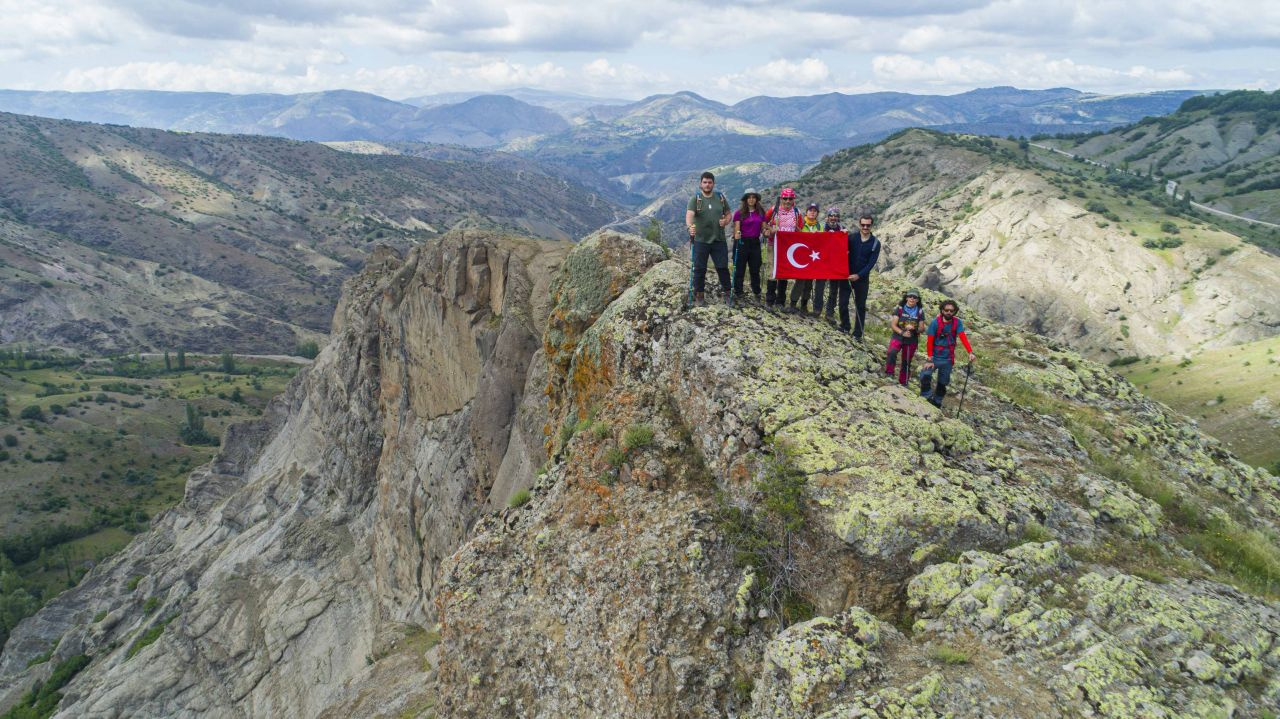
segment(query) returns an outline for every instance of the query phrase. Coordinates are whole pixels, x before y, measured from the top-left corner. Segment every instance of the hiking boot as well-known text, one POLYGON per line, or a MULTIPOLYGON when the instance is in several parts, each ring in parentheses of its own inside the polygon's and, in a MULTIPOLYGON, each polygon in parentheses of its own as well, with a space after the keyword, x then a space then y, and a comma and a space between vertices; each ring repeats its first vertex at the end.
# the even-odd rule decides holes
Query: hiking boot
POLYGON ((702 307, 706 305, 705 298, 705 293, 701 292, 695 292, 694 297, 694 307, 702 307))

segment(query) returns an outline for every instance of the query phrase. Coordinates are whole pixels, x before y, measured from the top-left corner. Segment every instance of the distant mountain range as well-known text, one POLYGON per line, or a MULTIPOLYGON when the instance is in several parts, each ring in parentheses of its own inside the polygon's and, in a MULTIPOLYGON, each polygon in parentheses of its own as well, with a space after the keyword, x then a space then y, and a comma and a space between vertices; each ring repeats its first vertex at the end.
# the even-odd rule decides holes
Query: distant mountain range
POLYGON ((882 92, 858 95, 830 94, 783 98, 759 96, 729 106, 686 91, 628 102, 519 88, 504 95, 453 94, 415 97, 401 103, 364 92, 334 91, 293 95, 112 91, 88 93, 0 91, 0 110, 31 115, 174 130, 269 135, 302 140, 447 143, 475 147, 497 147, 577 170, 588 170, 650 197, 661 195, 670 182, 710 166, 748 162, 812 162, 841 147, 875 141, 906 127, 916 126, 1002 136, 1097 131, 1172 112, 1196 91, 1171 91, 1109 97, 1065 88, 1034 91, 999 86, 948 96, 882 92))

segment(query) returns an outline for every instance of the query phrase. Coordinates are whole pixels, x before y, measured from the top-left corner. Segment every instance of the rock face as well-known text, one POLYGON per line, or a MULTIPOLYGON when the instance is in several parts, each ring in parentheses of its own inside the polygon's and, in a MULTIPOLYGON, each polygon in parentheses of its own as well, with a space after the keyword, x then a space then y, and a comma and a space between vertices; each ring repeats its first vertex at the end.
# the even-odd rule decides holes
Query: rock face
POLYGON ((965 317, 982 359, 967 388, 963 415, 944 417, 884 374, 878 343, 858 344, 823 324, 749 308, 682 308, 689 268, 640 238, 597 233, 574 248, 468 232, 398 259, 385 253, 348 285, 329 346, 261 423, 233 431, 219 460, 192 476, 186 499, 123 553, 19 627, 0 660, 1 707, 66 660, 84 653, 93 661, 65 687, 58 716, 914 717, 1257 716, 1280 701, 1280 608, 1273 598, 1280 482, 1242 463, 1109 371, 1055 346, 976 316, 965 317), (60 637, 51 662, 26 666, 60 637))

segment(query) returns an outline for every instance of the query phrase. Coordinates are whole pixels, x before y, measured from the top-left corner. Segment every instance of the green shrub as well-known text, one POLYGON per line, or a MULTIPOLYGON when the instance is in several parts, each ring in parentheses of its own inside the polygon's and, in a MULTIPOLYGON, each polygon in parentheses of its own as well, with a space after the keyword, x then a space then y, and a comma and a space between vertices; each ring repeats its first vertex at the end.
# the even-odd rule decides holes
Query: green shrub
POLYGON ((717 524, 733 552, 738 566, 754 568, 760 577, 759 597, 785 625, 812 618, 813 608, 804 595, 810 588, 811 578, 799 561, 799 554, 806 550, 804 504, 807 491, 807 477, 795 464, 791 448, 783 442, 774 441, 772 451, 765 461, 763 476, 754 484, 755 494, 752 501, 730 501, 722 496, 717 524))
POLYGON ((319 346, 317 342, 313 340, 308 340, 296 344, 294 352, 295 355, 310 359, 314 359, 319 354, 319 346))
POLYGON ((39 421, 44 421, 44 410, 38 405, 30 405, 23 408, 19 415, 20 419, 39 421))
POLYGON ((514 493, 508 500, 508 506, 512 508, 518 508, 528 503, 531 498, 531 492, 527 489, 521 489, 514 493))
POLYGON ((604 440, 609 436, 611 429, 607 423, 600 421, 595 421, 591 428, 592 434, 597 440, 604 440))
POLYGON ((626 452, 621 448, 617 446, 613 446, 606 451, 604 457, 607 464, 615 469, 621 466, 625 460, 626 456, 626 452))
POLYGON ((629 426, 623 435, 623 447, 625 451, 629 452, 649 446, 654 442, 655 434, 651 426, 644 424, 637 424, 629 426))

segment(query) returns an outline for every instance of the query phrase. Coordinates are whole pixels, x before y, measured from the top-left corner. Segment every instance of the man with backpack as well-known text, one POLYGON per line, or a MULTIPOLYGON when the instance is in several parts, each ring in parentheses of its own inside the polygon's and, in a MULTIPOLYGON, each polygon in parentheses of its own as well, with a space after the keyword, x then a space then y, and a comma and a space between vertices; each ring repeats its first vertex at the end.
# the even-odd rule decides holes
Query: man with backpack
POLYGON ((975 356, 965 332, 963 323, 958 317, 958 303, 948 298, 940 305, 940 314, 929 324, 927 332, 927 361, 920 374, 921 394, 936 407, 941 408, 949 384, 954 363, 957 343, 962 344, 968 354, 968 362, 971 366, 975 356), (933 376, 936 372, 937 378, 936 388, 933 385, 933 376))
POLYGON ((728 263, 728 255, 725 228, 730 222, 732 211, 723 193, 714 191, 716 177, 709 171, 701 174, 699 191, 689 200, 686 213, 686 225, 689 232, 692 251, 694 305, 699 306, 704 304, 705 277, 708 255, 713 260, 727 304, 731 304, 732 299, 728 263))
MULTIPOLYGON (((769 237, 769 253, 771 258, 776 250, 776 233, 780 231, 798 231, 802 225, 801 215, 795 205, 795 191, 788 187, 782 189, 775 205, 766 215, 766 231, 769 237)), ((766 285, 766 306, 779 306, 786 310, 787 280, 769 279, 766 285)))

